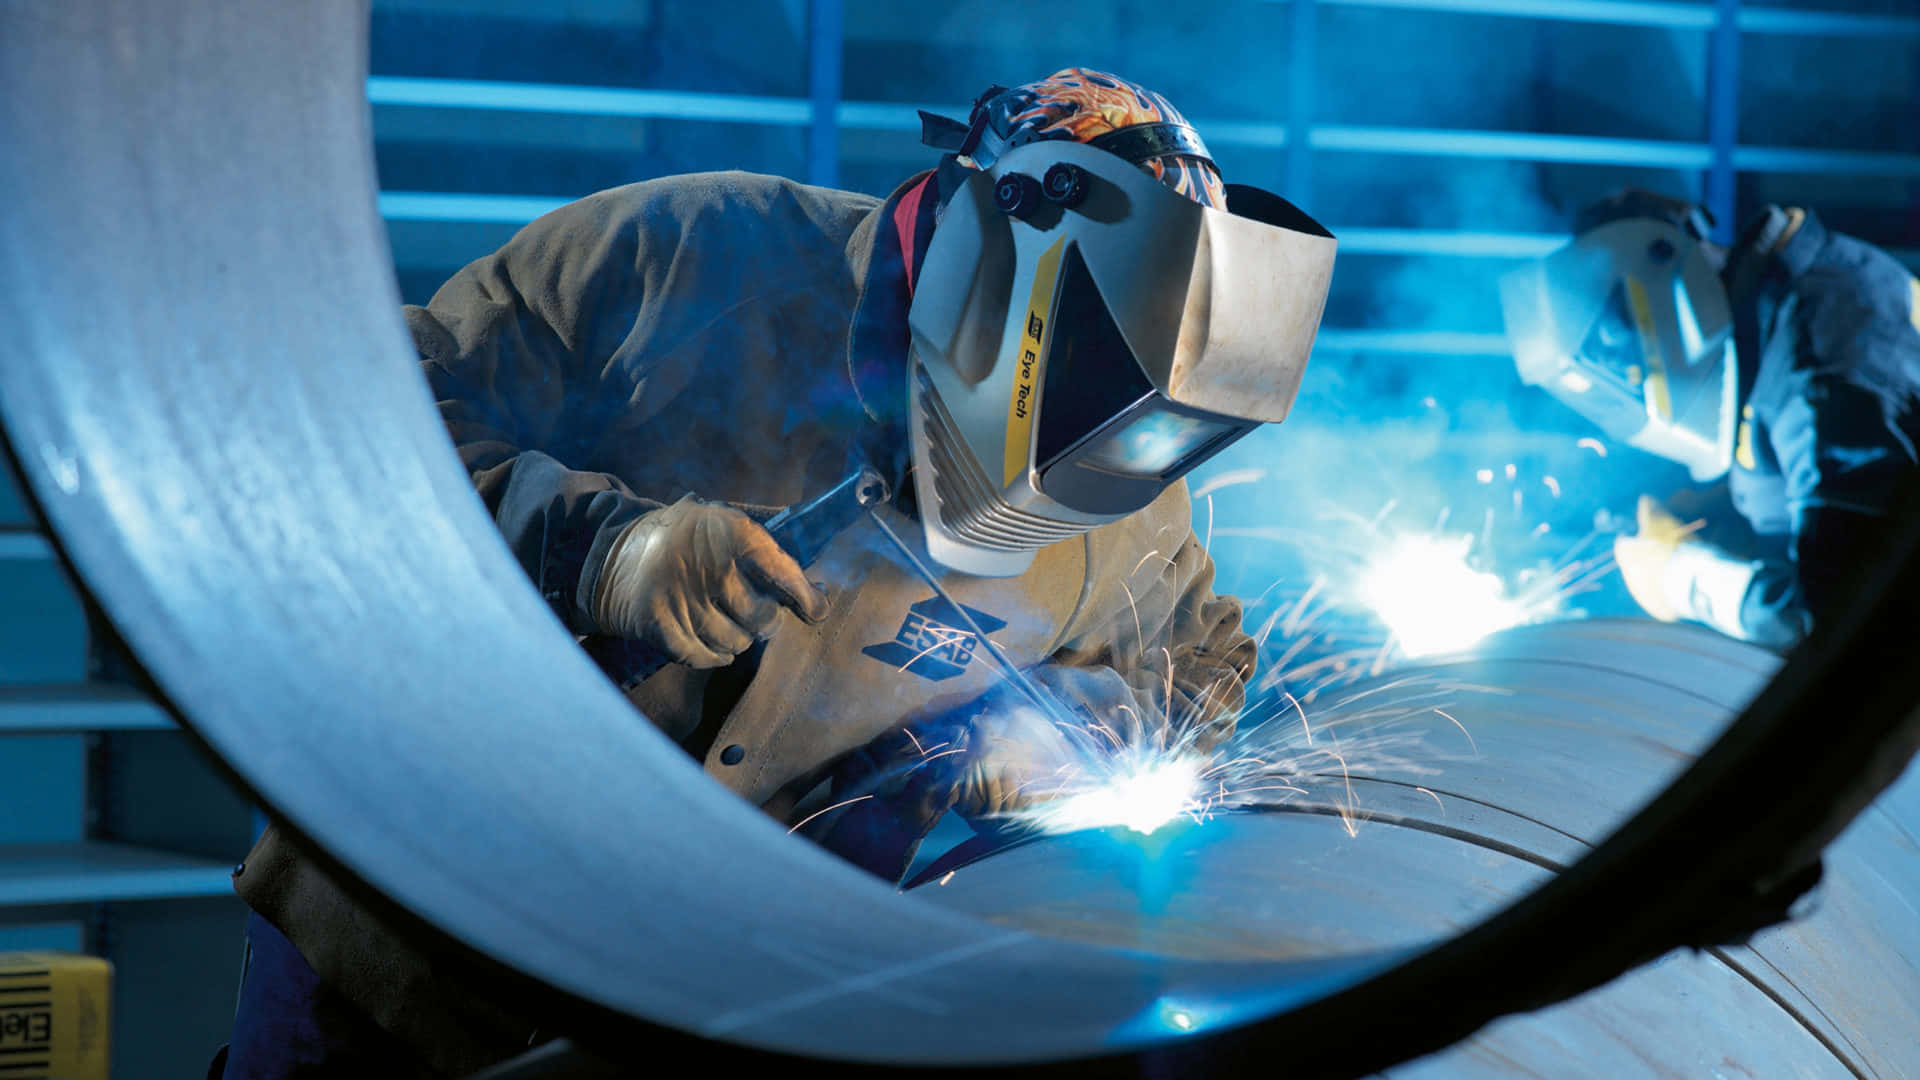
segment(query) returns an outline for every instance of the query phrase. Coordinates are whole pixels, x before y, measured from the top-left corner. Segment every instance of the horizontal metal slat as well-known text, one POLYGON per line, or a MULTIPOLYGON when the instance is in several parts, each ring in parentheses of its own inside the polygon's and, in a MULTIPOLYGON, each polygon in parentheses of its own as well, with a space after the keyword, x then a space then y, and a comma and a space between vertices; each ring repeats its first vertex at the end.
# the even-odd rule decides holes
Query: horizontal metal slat
POLYGON ((1354 228, 1333 230, 1340 255, 1418 255, 1520 259, 1537 257, 1551 252, 1568 242, 1567 234, 1407 229, 1354 228))
MULTIPOLYGON (((1487 15, 1702 31, 1711 29, 1717 23, 1717 12, 1711 5, 1658 2, 1654 0, 1316 0, 1321 6, 1396 9, 1453 14, 1487 15)), ((1920 19, 1911 16, 1748 7, 1737 12, 1737 27, 1745 33, 1815 36, 1884 37, 1920 37, 1920 19)))
POLYGON ((1338 352, 1363 352, 1423 355, 1510 357, 1510 348, 1504 334, 1491 334, 1447 331, 1423 331, 1322 329, 1315 338, 1316 349, 1338 352))
POLYGON ((1787 147, 1741 146, 1734 149, 1733 160, 1736 170, 1744 172, 1807 173, 1889 177, 1920 177, 1920 154, 1874 151, 1787 147))
POLYGON ((54 558, 53 550, 46 538, 37 532, 18 530, 0 530, 0 560, 44 561, 54 558))
MULTIPOLYGON (((647 117, 796 126, 810 122, 813 105, 804 99, 665 90, 377 76, 368 79, 368 100, 375 105, 548 112, 566 114, 647 117)), ((1713 151, 1703 143, 1544 133, 1323 124, 1309 129, 1308 140, 1314 149, 1349 152, 1458 157, 1700 170, 1710 167, 1713 151)), ((1812 172, 1883 176, 1920 176, 1920 155, 1873 151, 1747 146, 1735 150, 1735 167, 1743 171, 1812 172)), ((917 131, 917 106, 902 103, 842 102, 836 108, 836 123, 845 129, 917 131)), ((1195 120, 1212 143, 1275 148, 1286 145, 1290 136, 1284 125, 1257 121, 1195 120)), ((444 212, 474 215, 460 220, 506 220, 498 215, 519 212, 495 201, 534 197, 474 195, 444 212)), ((434 210, 419 207, 406 211, 417 221, 434 210)))
POLYGON ((1711 148, 1704 144, 1591 136, 1517 132, 1381 127, 1357 125, 1326 125, 1313 127, 1308 138, 1315 149, 1354 152, 1508 159, 1583 164, 1605 164, 1689 170, 1705 169, 1711 162, 1711 148))
POLYGON ((28 845, 0 847, 0 906, 17 906, 153 899, 232 896, 231 867, 225 862, 124 845, 93 842, 52 845, 28 845))
POLYGON ((391 221, 419 221, 465 223, 499 223, 524 224, 571 201, 565 198, 539 196, 383 191, 378 196, 378 208, 383 217, 391 221))
POLYGON ((809 123, 813 106, 806 99, 643 88, 586 86, 373 75, 367 82, 367 97, 372 105, 468 108, 734 122, 792 126, 809 123))
POLYGON ((1315 0, 1325 6, 1407 9, 1455 14, 1475 14, 1696 30, 1710 29, 1715 23, 1715 11, 1711 6, 1629 0, 1315 0))
POLYGON ((0 734, 48 733, 117 730, 166 730, 176 727, 172 718, 160 705, 132 688, 110 684, 81 684, 0 686, 0 734))
POLYGON ((1743 32, 1799 35, 1804 36, 1849 36, 1875 38, 1920 38, 1920 18, 1911 16, 1753 8, 1749 7, 1738 12, 1738 25, 1743 32))

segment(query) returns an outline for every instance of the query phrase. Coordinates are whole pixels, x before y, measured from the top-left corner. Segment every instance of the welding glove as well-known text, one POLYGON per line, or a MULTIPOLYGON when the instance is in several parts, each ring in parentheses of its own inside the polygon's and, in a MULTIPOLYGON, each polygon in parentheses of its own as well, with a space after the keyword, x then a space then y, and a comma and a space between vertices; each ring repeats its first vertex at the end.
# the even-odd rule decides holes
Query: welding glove
POLYGON ((1662 621, 1674 621, 1685 615, 1670 600, 1666 586, 1669 565, 1685 539, 1698 529, 1698 523, 1685 524, 1651 495, 1641 495, 1637 508, 1637 535, 1615 537, 1614 548, 1616 562, 1630 593, 1648 614, 1662 621))
POLYGON ((773 631, 783 607, 812 623, 827 616, 827 599, 766 530, 738 509, 689 496, 635 520, 616 540, 601 571, 593 600, 593 617, 600 634, 642 641, 664 652, 674 660, 698 668, 722 667, 773 631))
POLYGON ((1206 755, 1235 734, 1238 718, 1245 701, 1247 668, 1233 658, 1216 658, 1191 650, 1170 655, 1169 660, 1179 659, 1169 680, 1164 669, 1145 665, 1127 677, 1141 712, 1147 735, 1160 740, 1159 745, 1206 755))
POLYGON ((1060 794, 1092 757, 1121 745, 1144 745, 1156 738, 1161 715, 1137 701, 1134 691, 1114 668, 1102 666, 1079 667, 1043 663, 1026 673, 1052 705, 1048 713, 1010 686, 999 687, 978 699, 969 722, 958 740, 964 747, 953 769, 954 808, 968 818, 1005 816, 1060 794))
POLYGON ((1009 816, 1064 792, 1096 755, 1112 752, 1116 745, 1168 745, 1154 707, 1143 708, 1125 679, 1108 666, 1081 667, 1048 663, 1026 672, 1050 705, 1048 716, 1011 684, 1002 685, 961 706, 878 737, 838 765, 832 782, 833 810, 810 817, 796 828, 826 848, 887 880, 896 882, 910 865, 920 844, 945 813, 956 810, 983 834, 1019 830, 1009 816))

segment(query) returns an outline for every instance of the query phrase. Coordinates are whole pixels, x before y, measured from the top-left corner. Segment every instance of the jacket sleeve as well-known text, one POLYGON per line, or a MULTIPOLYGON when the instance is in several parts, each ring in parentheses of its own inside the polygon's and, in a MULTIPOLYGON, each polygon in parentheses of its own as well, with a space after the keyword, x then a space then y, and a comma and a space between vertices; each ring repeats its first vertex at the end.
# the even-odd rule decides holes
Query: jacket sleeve
POLYGON ((1050 658, 1053 663, 1076 668, 1110 667, 1128 685, 1148 721, 1170 722, 1177 728, 1209 729, 1216 740, 1231 734, 1257 663, 1255 640, 1241 628, 1241 603, 1235 598, 1214 593, 1215 564, 1190 526, 1186 485, 1181 482, 1164 495, 1178 510, 1159 504, 1158 530, 1139 529, 1140 539, 1091 560, 1089 617, 1050 658), (1154 543, 1154 532, 1165 538, 1179 537, 1179 543, 1154 543))
POLYGON ((591 632, 591 600, 598 569, 622 528, 661 502, 640 498, 615 476, 572 468, 623 413, 647 404, 603 389, 622 381, 604 379, 614 352, 630 331, 652 274, 644 229, 619 189, 565 206, 529 225, 502 249, 463 268, 424 307, 408 306, 404 314, 433 394, 463 462, 510 548, 558 617, 578 634, 591 632))
POLYGON ((1753 561, 1741 559, 1710 543, 1690 540, 1682 543, 1665 565, 1661 585, 1669 606, 1684 617, 1700 622, 1732 637, 1779 651, 1792 647, 1808 631, 1808 620, 1801 596, 1795 563, 1784 561, 1753 561))
POLYGON ((1846 599, 1851 582, 1859 579, 1859 559, 1871 556, 1887 531, 1900 487, 1920 466, 1914 438, 1920 415, 1920 316, 1911 316, 1911 305, 1920 303, 1920 289, 1902 275, 1893 287, 1863 275, 1838 277, 1798 308, 1788 329, 1792 358, 1779 383, 1779 407, 1768 432, 1785 481, 1785 496, 1794 522, 1790 562, 1753 564, 1750 582, 1736 600, 1723 585, 1717 610, 1704 614, 1699 602, 1680 608, 1738 637, 1775 648, 1789 648, 1846 599), (1889 290, 1915 297, 1881 295, 1889 290))

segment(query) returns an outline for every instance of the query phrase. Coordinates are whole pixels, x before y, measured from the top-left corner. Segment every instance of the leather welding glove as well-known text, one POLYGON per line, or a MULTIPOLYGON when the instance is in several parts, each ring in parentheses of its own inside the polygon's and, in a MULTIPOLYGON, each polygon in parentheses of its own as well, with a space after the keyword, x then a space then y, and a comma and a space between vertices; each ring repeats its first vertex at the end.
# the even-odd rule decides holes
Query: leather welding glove
POLYGON ((592 607, 598 633, 642 641, 695 668, 720 668, 773 632, 782 606, 809 622, 819 622, 829 612, 826 596, 808 581, 801 566, 760 525, 740 511, 724 504, 704 502, 690 495, 666 507, 639 517, 617 538, 600 573, 592 607))
POLYGON ((1171 680, 1161 665, 1143 665, 1125 677, 1143 714, 1147 735, 1164 747, 1188 749, 1205 756, 1236 734, 1238 717, 1246 699, 1245 668, 1240 664, 1190 652, 1177 658, 1171 680))
POLYGON ((1125 680, 1110 667, 1042 664, 1027 674, 1054 706, 1049 716, 1013 687, 1000 687, 983 696, 960 738, 965 751, 957 756, 953 777, 954 808, 968 818, 1010 814, 1063 793, 1096 756, 1120 746, 1153 741, 1162 716, 1139 703, 1125 680))
POLYGON ((946 755, 954 740, 952 727, 944 718, 882 734, 838 763, 831 778, 831 800, 837 805, 804 819, 795 829, 827 850, 892 883, 897 883, 911 866, 921 844, 953 804, 955 795, 946 765, 957 755, 946 755))
POLYGON ((1630 593, 1648 614, 1659 620, 1670 622, 1682 617, 1669 600, 1665 586, 1668 565, 1684 540, 1699 528, 1699 523, 1685 524, 1651 495, 1641 495, 1637 508, 1637 534, 1615 537, 1614 550, 1616 562, 1630 593))
POLYGON ((1004 684, 959 707, 880 736, 842 762, 835 773, 832 797, 842 807, 810 818, 797 829, 826 848, 889 881, 899 881, 923 840, 946 811, 955 810, 985 834, 1016 826, 1006 816, 1069 791, 1080 771, 1121 745, 1164 746, 1181 739, 1204 751, 1223 730, 1216 723, 1187 735, 1167 734, 1162 708, 1140 703, 1124 677, 1101 664, 1084 667, 1049 663, 1026 672, 1051 705, 1048 716, 1020 691, 1004 684))

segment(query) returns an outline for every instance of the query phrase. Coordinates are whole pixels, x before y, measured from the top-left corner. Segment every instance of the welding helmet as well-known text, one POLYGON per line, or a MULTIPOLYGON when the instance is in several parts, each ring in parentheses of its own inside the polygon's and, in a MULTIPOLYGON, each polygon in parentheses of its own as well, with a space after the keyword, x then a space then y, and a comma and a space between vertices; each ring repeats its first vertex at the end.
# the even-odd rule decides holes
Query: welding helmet
POLYGON ((1221 183, 1196 133, 1160 98, 1116 78, 1070 68, 1042 84, 983 96, 968 126, 929 118, 929 142, 949 148, 975 170, 951 194, 933 234, 911 302, 908 404, 915 493, 930 555, 949 569, 984 576, 1015 576, 1030 566, 1036 550, 1143 509, 1180 477, 1257 426, 1284 420, 1294 401, 1324 305, 1336 246, 1329 232, 1277 195, 1221 183))
POLYGON ((1627 193, 1586 213, 1572 243, 1503 277, 1500 288, 1505 323, 1522 380, 1545 390, 1600 426, 1612 438, 1687 466, 1695 482, 1706 482, 1724 474, 1732 462, 1738 386, 1730 301, 1706 242, 1707 222, 1695 207, 1643 193, 1627 193))

